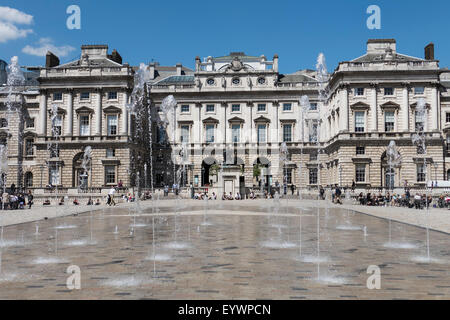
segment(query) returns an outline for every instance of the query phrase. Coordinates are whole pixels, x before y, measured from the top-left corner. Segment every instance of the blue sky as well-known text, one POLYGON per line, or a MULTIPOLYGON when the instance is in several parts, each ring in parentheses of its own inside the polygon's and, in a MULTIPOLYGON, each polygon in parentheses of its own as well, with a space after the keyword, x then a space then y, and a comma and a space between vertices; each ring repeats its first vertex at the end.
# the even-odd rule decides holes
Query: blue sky
POLYGON ((413 1, 399 0, 378 1, 374 0, 313 1, 287 0, 270 1, 262 0, 231 0, 225 1, 209 0, 173 1, 133 0, 123 1, 109 0, 18 0, 10 1, 0 0, 0 7, 10 7, 32 16, 32 22, 17 24, 17 28, 28 30, 23 37, 2 42, 0 37, 0 58, 9 61, 11 56, 18 55, 22 65, 43 65, 46 58, 28 54, 34 50, 22 51, 25 47, 37 49, 41 46, 51 44, 59 48, 66 55, 60 58, 63 63, 78 58, 81 44, 109 44, 110 50, 117 49, 125 61, 134 65, 154 59, 164 65, 174 65, 179 62, 193 69, 195 56, 205 57, 226 55, 231 51, 243 51, 251 56, 264 54, 271 59, 276 52, 280 57, 280 71, 286 73, 306 68, 314 68, 316 58, 319 52, 324 52, 330 72, 334 69, 339 61, 349 60, 364 54, 367 38, 396 38, 398 52, 423 58, 425 45, 433 41, 436 48, 436 58, 441 61, 441 67, 450 66, 449 18, 450 0, 413 1), (73 3, 81 7, 81 30, 68 30, 66 26, 66 8, 73 3), (366 27, 367 7, 373 4, 381 7, 381 30, 370 30, 366 27))

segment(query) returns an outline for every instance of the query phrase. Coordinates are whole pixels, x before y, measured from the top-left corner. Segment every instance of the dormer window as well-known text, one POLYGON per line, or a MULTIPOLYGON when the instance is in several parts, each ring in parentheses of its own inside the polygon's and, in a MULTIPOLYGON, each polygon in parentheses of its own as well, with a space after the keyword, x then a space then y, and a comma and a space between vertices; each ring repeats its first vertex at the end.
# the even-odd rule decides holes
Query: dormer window
POLYGON ((215 84, 215 80, 213 78, 209 78, 208 80, 207 78, 207 84, 210 86, 214 86, 215 84))
POLYGON ((239 85, 240 83, 240 79, 238 78, 233 78, 232 80, 232 84, 235 85, 239 85))
POLYGON ((89 100, 90 98, 90 93, 88 92, 82 92, 80 95, 80 100, 89 100))
POLYGON ((117 100, 118 97, 117 92, 113 91, 115 92, 108 92, 108 100, 117 100))

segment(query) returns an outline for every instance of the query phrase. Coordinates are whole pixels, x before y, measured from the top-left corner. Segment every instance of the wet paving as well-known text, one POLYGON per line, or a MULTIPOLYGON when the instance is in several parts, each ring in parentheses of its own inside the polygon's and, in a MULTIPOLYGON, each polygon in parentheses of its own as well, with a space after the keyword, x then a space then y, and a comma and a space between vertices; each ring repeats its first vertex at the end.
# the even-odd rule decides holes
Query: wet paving
POLYGON ((110 208, 92 213, 12 226, 4 228, 0 245, 0 299, 450 299, 449 267, 450 263, 449 234, 429 231, 430 253, 428 260, 425 229, 369 216, 341 209, 327 209, 286 207, 276 210, 266 205, 243 206, 210 202, 207 211, 203 205, 180 208, 175 216, 170 208, 145 211, 139 215, 134 215, 133 209, 120 209, 110 208), (69 290, 66 283, 68 266, 78 266, 81 273, 81 290, 69 290), (381 273, 381 289, 368 290, 367 283, 369 266, 379 266, 381 273))

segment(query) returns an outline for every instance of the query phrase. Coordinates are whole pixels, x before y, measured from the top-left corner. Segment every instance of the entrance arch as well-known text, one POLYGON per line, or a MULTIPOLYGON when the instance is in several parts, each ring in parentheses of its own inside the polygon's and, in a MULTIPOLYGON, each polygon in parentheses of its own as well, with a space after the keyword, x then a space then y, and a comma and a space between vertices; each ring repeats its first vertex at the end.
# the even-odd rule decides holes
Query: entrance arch
POLYGON ((259 187, 261 191, 264 190, 269 190, 269 188, 272 184, 272 176, 270 170, 271 166, 271 162, 265 157, 259 157, 254 161, 253 166, 254 178, 256 178, 259 187), (258 172, 259 170, 259 176, 255 176, 255 173, 258 172))
POLYGON ((83 156, 84 156, 84 152, 80 152, 73 158, 72 173, 72 187, 77 188, 84 189, 88 188, 89 182, 89 176, 90 172, 89 171, 85 172, 85 170, 82 166, 83 156))
POLYGON ((217 163, 216 159, 212 157, 208 157, 203 160, 201 169, 202 173, 201 178, 202 176, 201 185, 203 186, 210 185, 212 180, 210 178, 210 170, 212 165, 217 164, 217 163))
POLYGON ((393 190, 396 186, 400 186, 400 171, 401 165, 400 165, 389 167, 388 163, 387 152, 387 151, 383 152, 383 153, 381 157, 381 186, 389 190, 393 190))

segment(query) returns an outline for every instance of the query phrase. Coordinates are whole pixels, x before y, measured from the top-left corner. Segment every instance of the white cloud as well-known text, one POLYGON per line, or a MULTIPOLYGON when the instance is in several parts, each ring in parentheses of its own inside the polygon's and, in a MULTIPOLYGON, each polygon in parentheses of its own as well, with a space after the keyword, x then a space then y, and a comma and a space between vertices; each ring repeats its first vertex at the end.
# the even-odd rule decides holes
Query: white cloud
POLYGON ((23 48, 22 52, 30 55, 39 56, 45 56, 48 51, 50 51, 56 55, 60 57, 65 57, 71 52, 75 50, 75 48, 71 46, 67 45, 58 47, 54 45, 52 38, 41 38, 37 44, 37 46, 32 46, 28 45, 23 48))
POLYGON ((13 40, 26 37, 26 36, 34 31, 31 29, 21 29, 16 26, 18 24, 23 24, 28 25, 33 22, 33 16, 27 14, 16 9, 8 7, 4 7, 0 6, 0 43, 5 43, 10 40, 13 40))
POLYGON ((14 24, 24 24, 28 25, 32 23, 33 21, 33 16, 25 13, 13 8, 0 6, 0 21, 4 22, 8 22, 14 24))

